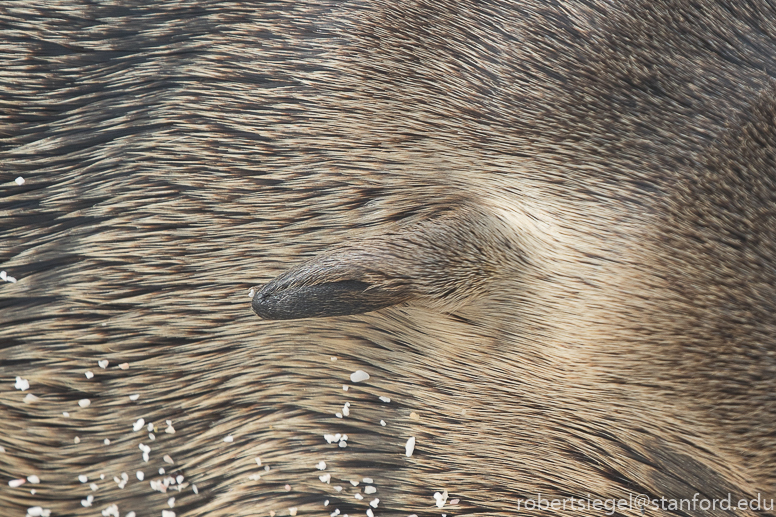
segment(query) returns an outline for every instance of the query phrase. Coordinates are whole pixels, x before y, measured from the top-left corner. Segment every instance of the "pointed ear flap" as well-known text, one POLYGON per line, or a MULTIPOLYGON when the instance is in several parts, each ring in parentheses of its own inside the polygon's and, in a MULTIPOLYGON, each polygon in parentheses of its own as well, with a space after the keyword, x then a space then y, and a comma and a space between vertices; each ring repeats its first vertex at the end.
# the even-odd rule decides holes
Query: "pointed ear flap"
MULTIPOLYGON (((384 281, 379 281, 379 273, 367 274, 363 266, 350 250, 342 250, 315 259, 285 273, 264 286, 259 286, 251 304, 252 309, 259 317, 269 320, 283 320, 303 318, 318 318, 330 316, 342 316, 374 311, 410 300, 412 296, 411 289, 395 287, 389 288, 384 281)), ((373 256, 374 267, 379 267, 380 257, 373 256)), ((387 256, 381 260, 390 260, 387 256)))
POLYGON ((365 313, 405 302, 416 301, 439 308, 449 308, 471 296, 498 267, 487 257, 493 241, 488 220, 483 219, 482 214, 459 208, 456 212, 400 231, 388 233, 341 246, 287 271, 265 285, 256 287, 251 308, 263 319, 290 319, 347 315, 365 313))
POLYGON ((370 288, 369 284, 354 280, 344 280, 308 286, 291 287, 286 289, 275 291, 272 283, 267 285, 253 297, 252 306, 255 313, 263 319, 275 320, 339 316, 369 312, 407 301, 409 298, 377 288, 370 288))
POLYGON ((365 313, 408 301, 414 297, 410 282, 394 277, 396 270, 409 268, 406 259, 395 255, 386 238, 373 238, 354 245, 346 246, 321 255, 304 264, 287 271, 264 286, 258 286, 252 301, 253 311, 262 318, 273 320, 337 316, 365 313))

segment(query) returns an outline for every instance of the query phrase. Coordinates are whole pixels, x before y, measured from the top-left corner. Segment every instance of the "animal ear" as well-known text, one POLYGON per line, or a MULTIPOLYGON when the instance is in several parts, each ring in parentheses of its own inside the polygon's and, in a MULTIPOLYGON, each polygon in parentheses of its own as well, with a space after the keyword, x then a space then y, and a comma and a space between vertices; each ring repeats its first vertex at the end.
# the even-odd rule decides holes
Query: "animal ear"
POLYGON ((487 242, 493 241, 486 233, 487 222, 479 215, 459 209, 455 214, 437 218, 402 230, 346 244, 287 271, 265 285, 256 287, 251 308, 263 319, 291 319, 359 314, 410 301, 445 310, 455 307, 473 295, 495 268, 489 259, 487 242))
POLYGON ((411 285, 411 268, 405 257, 397 256, 389 238, 366 240, 358 245, 346 246, 321 255, 297 267, 290 269, 267 284, 255 288, 256 292, 252 301, 253 311, 262 318, 273 320, 337 316, 365 313, 408 301, 414 297, 411 285), (396 274, 403 269, 405 274, 396 274))

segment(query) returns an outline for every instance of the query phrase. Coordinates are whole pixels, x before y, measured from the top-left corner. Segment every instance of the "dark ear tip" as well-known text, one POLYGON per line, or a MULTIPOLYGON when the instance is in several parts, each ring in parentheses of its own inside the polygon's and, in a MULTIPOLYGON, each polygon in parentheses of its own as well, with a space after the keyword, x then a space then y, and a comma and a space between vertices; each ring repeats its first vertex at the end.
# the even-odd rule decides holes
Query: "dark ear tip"
POLYGON ((408 297, 401 297, 396 293, 390 293, 377 289, 369 289, 369 283, 348 280, 301 287, 278 288, 271 283, 258 287, 251 304, 253 310, 261 319, 278 320, 325 317, 359 314, 376 310, 405 301, 408 297))
POLYGON ((268 310, 267 295, 263 291, 267 285, 265 284, 253 288, 254 293, 251 303, 252 310, 260 317, 266 319, 272 319, 268 310))
POLYGON ((296 300, 294 295, 300 294, 298 289, 288 289, 278 288, 274 281, 269 283, 255 287, 255 294, 252 299, 251 305, 252 309, 260 318, 271 320, 294 319, 305 316, 297 316, 299 309, 297 306, 300 300, 296 300))

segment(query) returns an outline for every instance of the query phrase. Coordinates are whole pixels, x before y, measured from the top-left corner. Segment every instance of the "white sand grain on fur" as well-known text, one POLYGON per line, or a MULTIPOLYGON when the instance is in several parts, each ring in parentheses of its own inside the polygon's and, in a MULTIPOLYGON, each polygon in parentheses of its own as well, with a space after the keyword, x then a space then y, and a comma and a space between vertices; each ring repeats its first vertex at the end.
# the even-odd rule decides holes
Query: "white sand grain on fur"
POLYGON ((351 381, 355 383, 364 381, 369 379, 370 378, 369 374, 362 370, 358 370, 353 373, 352 373, 350 377, 351 381))

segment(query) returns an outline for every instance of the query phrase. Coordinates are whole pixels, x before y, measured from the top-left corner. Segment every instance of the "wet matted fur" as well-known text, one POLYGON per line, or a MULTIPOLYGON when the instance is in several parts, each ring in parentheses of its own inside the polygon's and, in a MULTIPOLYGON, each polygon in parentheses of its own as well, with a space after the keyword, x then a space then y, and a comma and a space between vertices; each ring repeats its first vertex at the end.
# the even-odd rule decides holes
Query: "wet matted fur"
MULTIPOLYGON (((121 515, 160 516, 172 495, 177 516, 350 515, 515 515, 526 499, 583 498, 751 499, 776 497, 775 184, 776 116, 776 10, 765 2, 463 2, 0 2, 0 151, 2 206, 0 268, 18 281, 0 283, 0 515, 19 515, 38 505, 57 515, 96 515, 115 503, 121 515), (248 289, 259 284, 254 309, 268 318, 317 318, 262 321, 252 312, 248 289), (35 475, 40 481, 11 488, 7 481, 35 475), (334 433, 347 434, 347 448, 323 439, 334 433), (450 497, 440 510, 432 494, 446 490, 450 497), (370 380, 352 384, 350 373, 368 371, 370 380), (13 387, 17 375, 30 381, 25 393, 13 387), (416 438, 414 455, 404 455, 408 438, 416 438), (376 493, 366 494, 364 477, 372 478, 376 493)), ((648 515, 756 515, 747 509, 656 509, 647 504, 648 515)), ((521 509, 533 515, 599 515, 607 510, 521 509)), ((642 515, 637 504, 615 511, 617 515, 642 515)))

